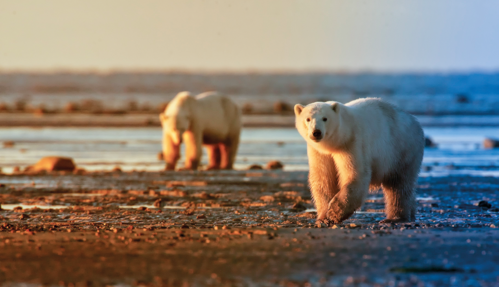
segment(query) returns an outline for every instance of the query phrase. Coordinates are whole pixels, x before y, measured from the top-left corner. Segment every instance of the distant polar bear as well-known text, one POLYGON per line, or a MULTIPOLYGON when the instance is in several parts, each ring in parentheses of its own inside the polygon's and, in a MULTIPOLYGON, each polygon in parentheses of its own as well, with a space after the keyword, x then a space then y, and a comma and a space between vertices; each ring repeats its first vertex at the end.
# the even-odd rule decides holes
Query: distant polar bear
POLYGON ((241 129, 241 113, 236 104, 226 97, 215 92, 207 92, 194 97, 187 92, 181 92, 170 102, 164 112, 160 114, 160 119, 163 129, 163 153, 167 170, 174 170, 177 162, 180 157, 180 146, 183 140, 186 145, 186 156, 185 169, 196 170, 199 166, 202 154, 202 145, 206 146, 208 151, 209 163, 208 169, 232 169, 238 148, 241 129))
POLYGON ((296 127, 301 135, 306 140, 310 171, 309 176, 309 183, 318 214, 318 220, 330 223, 338 223, 348 218, 362 205, 370 188, 376 189, 382 186, 385 197, 385 210, 387 218, 381 222, 389 223, 414 221, 416 213, 415 186, 424 152, 424 132, 415 117, 377 98, 365 98, 342 104, 338 102, 318 102, 303 106, 299 104, 295 105, 296 127))

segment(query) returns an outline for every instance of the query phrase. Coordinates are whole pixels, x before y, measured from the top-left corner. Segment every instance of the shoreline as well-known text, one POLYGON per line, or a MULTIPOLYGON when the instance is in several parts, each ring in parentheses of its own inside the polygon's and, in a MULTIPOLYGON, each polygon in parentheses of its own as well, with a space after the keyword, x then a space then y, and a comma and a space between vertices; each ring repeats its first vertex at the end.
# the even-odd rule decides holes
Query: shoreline
MULTIPOLYGON (((157 114, 124 114, 120 115, 100 114, 44 114, 14 113, 0 113, 0 127, 125 127, 161 127, 157 114)), ((432 116, 420 115, 416 117, 420 122, 423 127, 455 127, 459 126, 474 127, 499 127, 499 116, 465 115, 438 115, 432 116)), ((295 119, 294 115, 243 115, 242 119, 243 127, 262 128, 294 128, 295 124, 295 119)))

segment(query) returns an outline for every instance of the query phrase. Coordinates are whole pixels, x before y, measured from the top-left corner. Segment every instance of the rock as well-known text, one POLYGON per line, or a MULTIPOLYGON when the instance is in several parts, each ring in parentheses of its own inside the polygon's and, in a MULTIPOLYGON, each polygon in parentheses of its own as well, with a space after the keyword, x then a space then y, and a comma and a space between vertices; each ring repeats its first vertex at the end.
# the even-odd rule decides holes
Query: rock
POLYGON ((253 112, 253 105, 250 103, 245 103, 242 107, 241 109, 244 115, 245 114, 249 114, 253 112))
POLYGON ((112 172, 121 173, 122 171, 120 167, 119 166, 115 166, 112 170, 112 172))
POLYGON ((163 208, 164 203, 163 202, 161 198, 157 199, 154 203, 154 205, 155 207, 160 209, 163 208))
POLYGON ((283 169, 284 165, 279 161, 269 161, 266 166, 266 169, 273 170, 279 169, 283 169))
POLYGON ((459 103, 469 103, 469 100, 467 95, 465 94, 457 94, 456 97, 456 101, 459 103))
POLYGON ((292 211, 297 212, 303 211, 307 209, 305 205, 301 202, 299 202, 295 203, 292 207, 292 211))
POLYGON ((4 112, 9 110, 9 108, 7 104, 2 102, 1 104, 0 102, 0 112, 4 112))
POLYGON ((432 167, 430 166, 423 165, 422 167, 422 171, 427 172, 431 171, 432 169, 432 167))
POLYGON ((52 157, 45 157, 35 164, 35 165, 27 167, 25 171, 29 172, 50 171, 73 171, 76 167, 72 159, 65 157, 58 157, 54 156, 52 157))
POLYGON ((278 113, 289 112, 293 111, 293 108, 287 103, 280 101, 276 102, 275 101, 273 108, 274 106, 274 112, 278 113))
POLYGON ((17 100, 14 104, 16 112, 17 111, 25 111, 26 109, 27 104, 25 100, 21 99, 19 100, 17 100))
POLYGON ((21 171, 20 167, 16 166, 14 167, 13 168, 13 173, 19 173, 21 171))
POLYGON ((164 155, 162 151, 160 151, 159 153, 158 151, 157 158, 159 161, 163 161, 164 159, 164 155))
POLYGON ((12 141, 4 141, 3 143, 3 147, 5 148, 9 148, 14 147, 15 143, 12 141))
POLYGON ((33 113, 40 116, 46 114, 48 112, 44 105, 43 104, 41 105, 40 106, 33 109, 33 113))
POLYGON ((86 170, 82 168, 76 168, 73 170, 73 174, 78 175, 82 175, 86 173, 86 170))
MULTIPOLYGON (((130 111, 137 111, 138 109, 138 105, 136 101, 132 100, 127 103, 127 110, 130 111)), ((162 112, 161 109, 160 112, 162 112)))
POLYGON ((479 207, 483 208, 488 209, 492 207, 492 205, 486 201, 481 201, 478 203, 478 207, 479 207))
POLYGON ((488 210, 490 211, 488 212, 499 212, 499 208, 492 208, 488 210))
POLYGON ((272 202, 274 201, 274 197, 269 195, 264 195, 266 196, 261 196, 260 199, 261 201, 268 202, 272 202))
POLYGON ((490 149, 499 148, 499 140, 495 139, 487 138, 483 140, 483 148, 486 149, 490 149))
POLYGON ((69 102, 65 105, 64 110, 66 111, 64 112, 71 113, 79 110, 79 107, 77 103, 69 102))
POLYGON ((250 166, 249 165, 248 170, 262 170, 263 168, 262 166, 257 164, 254 164, 250 166))
POLYGON ((430 139, 432 138, 426 137, 425 138, 425 147, 434 147, 438 146, 430 139))

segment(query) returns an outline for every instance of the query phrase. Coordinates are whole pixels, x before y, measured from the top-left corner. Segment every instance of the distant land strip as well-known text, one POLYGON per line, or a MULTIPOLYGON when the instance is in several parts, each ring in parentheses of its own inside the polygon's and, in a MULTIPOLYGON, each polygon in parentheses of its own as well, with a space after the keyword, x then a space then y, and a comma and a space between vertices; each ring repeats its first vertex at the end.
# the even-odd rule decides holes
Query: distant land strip
MULTIPOLYGON (((120 115, 98 114, 48 114, 40 115, 24 113, 0 113, 0 127, 68 127, 68 126, 81 127, 160 127, 160 123, 157 115, 145 114, 126 114, 120 115)), ((421 124, 428 127, 438 127, 467 126, 478 127, 482 126, 491 127, 499 127, 499 116, 460 115, 428 116, 422 115, 417 117, 421 124)), ((267 128, 280 127, 293 128, 295 124, 295 119, 293 115, 243 115, 243 127, 267 128)))

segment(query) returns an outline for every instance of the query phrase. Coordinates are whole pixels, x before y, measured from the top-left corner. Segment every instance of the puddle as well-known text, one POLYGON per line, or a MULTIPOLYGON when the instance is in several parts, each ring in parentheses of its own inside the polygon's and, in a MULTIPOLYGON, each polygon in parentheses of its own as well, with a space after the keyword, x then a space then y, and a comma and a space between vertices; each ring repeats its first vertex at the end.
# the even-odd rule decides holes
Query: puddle
MULTIPOLYGON (((78 166, 89 171, 112 170, 117 164, 125 172, 134 170, 159 171, 164 170, 164 162, 157 160, 157 154, 161 149, 161 129, 155 128, 43 128, 39 129, 21 128, 0 128, 1 139, 15 141, 18 148, 10 149, 0 149, 1 167, 3 173, 11 174, 14 166, 25 167, 34 163, 44 156, 53 155, 68 156, 73 158, 78 166), (130 134, 137 140, 130 140, 130 134)), ((421 177, 439 177, 451 175, 499 176, 499 149, 483 150, 482 143, 484 138, 497 134, 499 128, 433 127, 425 127, 425 133, 435 141, 438 147, 425 150, 424 160, 426 171, 421 172, 421 177), (486 171, 481 169, 487 167, 486 171)), ((235 164, 235 169, 245 169, 252 164, 264 165, 271 160, 280 160, 288 171, 308 170, 308 161, 305 142, 294 128, 247 128, 242 131, 241 142, 235 164), (285 145, 275 145, 281 141, 285 145)), ((208 163, 205 155, 202 159, 203 166, 208 163)), ((186 147, 182 147, 183 155, 186 147)))
MULTIPOLYGON (((159 209, 153 205, 120 205, 119 208, 122 209, 137 209, 143 207, 150 209, 159 209)), ((175 206, 165 205, 161 208, 164 209, 186 209, 185 207, 179 206, 175 206)))
POLYGON ((436 201, 438 200, 432 197, 416 197, 416 200, 419 201, 436 201))
POLYGON ((65 198, 67 196, 70 197, 89 197, 100 196, 104 196, 104 194, 96 193, 66 193, 62 194, 65 198))
POLYGON ((23 210, 31 209, 35 208, 44 209, 62 209, 69 208, 72 206, 54 205, 35 205, 15 204, 1 204, 1 208, 4 210, 12 210, 17 207, 22 207, 23 210))
MULTIPOLYGON (((375 214, 384 213, 384 211, 382 210, 367 210, 365 211, 355 211, 356 214, 375 214)), ((312 212, 316 212, 318 211, 314 208, 309 208, 311 209, 307 209, 303 212, 306 213, 312 212)))

